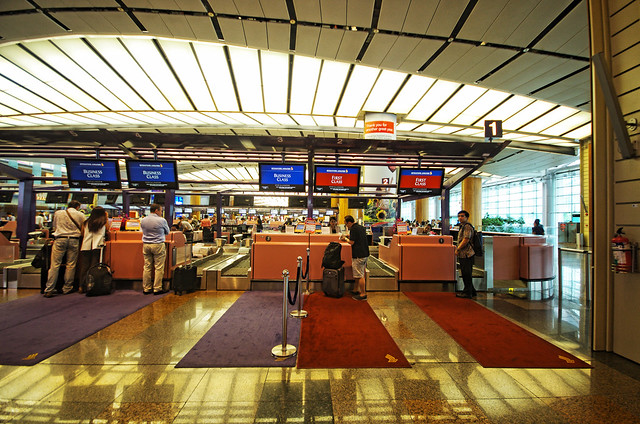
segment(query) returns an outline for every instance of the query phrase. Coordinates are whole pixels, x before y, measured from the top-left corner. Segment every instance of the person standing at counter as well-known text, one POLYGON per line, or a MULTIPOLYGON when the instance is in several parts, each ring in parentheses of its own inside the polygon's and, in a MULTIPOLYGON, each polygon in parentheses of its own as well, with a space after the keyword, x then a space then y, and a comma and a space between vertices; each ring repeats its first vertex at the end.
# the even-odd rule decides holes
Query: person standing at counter
POLYGON ((455 295, 464 298, 471 298, 476 295, 476 291, 473 285, 472 278, 472 274, 474 258, 475 253, 471 243, 474 231, 472 225, 468 222, 469 218, 469 213, 465 210, 461 210, 458 214, 459 228, 457 245, 455 252, 459 263, 464 286, 463 291, 455 295))
POLYGON ((544 227, 540 224, 540 220, 539 219, 535 219, 534 222, 534 224, 532 228, 532 234, 539 235, 544 235, 545 233, 544 227))
POLYGON ((166 253, 165 238, 169 233, 169 227, 167 222, 162 216, 162 207, 157 204, 152 204, 150 208, 150 214, 141 221, 144 263, 143 278, 143 290, 144 294, 149 294, 153 293, 156 295, 167 292, 163 287, 162 283, 164 271, 166 253), (152 266, 154 270, 154 280, 152 286, 151 276, 152 266))
POLYGON ((345 224, 349 231, 349 237, 342 235, 340 239, 349 243, 352 248, 352 269, 354 278, 357 282, 359 291, 354 293, 353 299, 358 300, 367 300, 365 284, 365 276, 367 260, 370 254, 367 242, 366 230, 362 225, 355 223, 354 219, 350 214, 344 217, 345 224))
POLYGON ((81 260, 80 263, 81 270, 80 275, 80 286, 79 290, 81 293, 85 291, 87 284, 86 278, 89 268, 99 263, 101 250, 104 246, 106 238, 106 228, 108 220, 108 216, 106 210, 99 206, 93 208, 89 217, 83 224, 83 236, 80 251, 81 260))
POLYGON ((66 256, 66 268, 64 276, 63 294, 68 294, 74 291, 73 286, 78 255, 78 251, 81 232, 81 226, 85 219, 84 214, 79 211, 81 203, 73 199, 68 205, 66 210, 59 210, 55 212, 53 220, 53 226, 55 231, 53 232, 54 240, 51 256, 51 265, 48 274, 44 297, 49 298, 53 297, 62 260, 66 256))

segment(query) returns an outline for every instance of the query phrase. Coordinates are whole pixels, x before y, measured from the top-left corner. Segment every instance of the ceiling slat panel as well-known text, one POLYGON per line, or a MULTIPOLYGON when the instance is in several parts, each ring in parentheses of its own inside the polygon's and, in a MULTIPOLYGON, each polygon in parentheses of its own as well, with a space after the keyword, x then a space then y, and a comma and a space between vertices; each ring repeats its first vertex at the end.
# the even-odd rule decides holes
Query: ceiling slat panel
POLYGON ((577 55, 586 48, 588 48, 588 19, 587 6, 586 2, 583 2, 573 10, 554 28, 539 42, 534 47, 537 49, 556 51, 564 53, 577 55))
POLYGON ((320 0, 320 5, 322 21, 324 23, 336 25, 346 25, 347 7, 347 0, 320 0))
POLYGON ((38 13, 36 14, 22 15, 0 16, 0 28, 2 28, 2 35, 5 40, 20 39, 38 37, 42 37, 48 35, 56 35, 67 34, 64 30, 42 14, 38 13))
POLYGON ((212 23, 210 18, 206 16, 185 16, 186 19, 196 39, 202 41, 217 41, 218 39, 216 34, 212 23))
POLYGON ((338 51, 336 59, 339 60, 352 62, 355 61, 360 50, 367 37, 367 33, 362 31, 346 31, 343 38, 338 51))
MULTIPOLYGON (((141 34, 140 30, 135 24, 127 15, 126 13, 120 12, 103 12, 99 13, 116 29, 116 31, 122 34, 141 34)), ((91 21, 91 17, 88 17, 87 20, 91 21)))
POLYGON ((392 2, 386 1, 382 2, 379 20, 379 28, 382 29, 396 31, 401 31, 408 12, 409 4, 412 2, 409 0, 396 0, 392 2))
MULTIPOLYGON (((536 2, 536 7, 527 16, 513 33, 505 40, 507 44, 522 46, 528 45, 554 18, 568 6, 571 0, 540 0, 536 2)), ((521 1, 511 0, 521 4, 521 1)))
POLYGON ((283 19, 289 19, 289 16, 286 5, 286 2, 282 0, 260 0, 260 3, 265 16, 270 18, 283 19))
POLYGON ((367 28, 371 26, 374 4, 374 0, 349 0, 347 3, 347 26, 355 26, 360 28, 365 27, 367 28))
POLYGON ((34 9, 34 6, 29 3, 25 0, 3 0, 0 4, 0 12, 4 11, 23 10, 27 10, 34 9))
POLYGON ((302 21, 317 22, 321 22, 320 0, 293 0, 298 20, 302 21))
POLYGON ((377 33, 373 38, 362 60, 362 63, 373 66, 380 66, 382 62, 389 53, 399 37, 394 35, 381 34, 377 33))
POLYGON ((172 0, 176 9, 181 10, 188 11, 192 11, 207 12, 203 5, 201 0, 172 0))
POLYGON ((259 0, 233 0, 238 10, 239 14, 244 16, 261 17, 265 17, 259 0))
POLYGON ((170 37, 173 35, 171 31, 163 19, 163 18, 160 14, 144 13, 139 12, 135 14, 145 28, 151 33, 158 36, 170 37))
POLYGON ((425 69, 424 73, 431 76, 444 77, 442 78, 452 79, 448 72, 449 69, 457 69, 464 68, 459 58, 470 51, 475 47, 467 45, 452 43, 425 69))
POLYGON ((163 15, 162 19, 165 24, 170 30, 173 37, 187 39, 194 39, 195 35, 188 21, 185 16, 169 15, 163 15))
POLYGON ((439 1, 437 0, 427 0, 418 2, 414 1, 411 2, 402 29, 405 32, 421 34, 426 34, 429 26, 436 12, 439 1))
POLYGON ((80 34, 87 34, 100 32, 103 33, 114 33, 115 29, 102 15, 101 13, 86 13, 64 12, 59 13, 52 13, 53 16, 73 31, 80 34))
MULTIPOLYGON (((403 63, 412 53, 413 51, 420 42, 420 40, 416 38, 397 37, 395 43, 389 50, 380 65, 381 67, 391 69, 401 69, 398 65, 403 63)), ((382 34, 378 34, 376 37, 380 36, 382 34)))
POLYGON ((243 20, 242 22, 244 27, 245 37, 247 41, 247 45, 251 46, 253 48, 268 49, 268 44, 266 24, 261 22, 243 20))
POLYGON ((312 56, 316 55, 317 50, 321 31, 320 28, 302 26, 298 26, 297 30, 296 53, 303 55, 312 56))
MULTIPOLYGON (((535 6, 537 2, 528 1, 524 2, 520 0, 510 0, 498 15, 494 21, 489 25, 487 30, 484 34, 482 41, 497 43, 505 43, 509 36, 519 27, 522 22, 529 14, 535 6)), ((475 8, 487 7, 483 3, 489 3, 494 0, 482 0, 475 8)), ((464 26, 459 37, 466 37, 464 26)), ((528 38, 532 39, 536 36, 529 33, 528 38)), ((531 32, 540 31, 540 28, 536 28, 531 32)))
POLYGON ((422 40, 407 57, 407 58, 398 68, 406 72, 415 72, 423 65, 427 58, 431 57, 436 50, 442 45, 442 41, 422 40))
POLYGON ((218 18, 219 23, 226 43, 238 45, 246 45, 246 41, 242 21, 235 19, 222 18, 218 18))
POLYGON ((468 0, 449 0, 444 2, 440 1, 432 20, 431 21, 428 28, 427 33, 431 35, 436 35, 448 37, 457 23, 468 3, 468 0))
POLYGON ((497 64, 502 63, 507 60, 515 54, 514 52, 491 48, 486 46, 471 48, 460 60, 460 66, 449 68, 447 77, 451 79, 469 83, 473 83, 495 68, 497 64))
POLYGON ((482 84, 486 84, 492 87, 501 87, 501 89, 508 90, 505 86, 507 81, 513 81, 516 75, 520 74, 533 67, 537 64, 544 60, 544 57, 532 54, 524 54, 519 57, 495 73, 484 80, 482 84))
POLYGON ((215 1, 217 2, 210 1, 209 3, 212 7, 215 13, 220 14, 226 14, 237 15, 239 12, 234 2, 232 1, 215 1))
POLYGON ((498 17, 510 0, 479 0, 458 35, 461 38, 473 40, 483 41, 484 37, 491 25, 495 24, 498 17))
MULTIPOLYGON (((532 75, 533 79, 515 87, 514 90, 521 93, 528 93, 559 79, 584 67, 574 61, 565 61, 543 73, 538 76, 532 75)), ((589 70, 587 69, 581 72, 589 75, 589 70)))
POLYGON ((322 58, 335 59, 336 57, 345 33, 345 30, 329 29, 322 28, 320 32, 317 48, 315 55, 322 58))
POLYGON ((277 23, 267 22, 267 35, 268 49, 271 50, 287 52, 289 48, 289 43, 290 25, 277 23))

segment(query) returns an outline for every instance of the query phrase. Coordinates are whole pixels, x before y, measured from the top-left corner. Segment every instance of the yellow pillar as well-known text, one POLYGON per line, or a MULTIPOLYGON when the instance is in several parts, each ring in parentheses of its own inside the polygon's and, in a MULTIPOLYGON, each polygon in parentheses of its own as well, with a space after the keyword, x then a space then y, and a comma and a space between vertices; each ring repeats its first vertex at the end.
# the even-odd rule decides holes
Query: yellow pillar
MULTIPOLYGON (((482 179, 479 177, 468 177, 462 181, 461 194, 462 192, 462 209, 468 211, 470 215, 469 222, 478 230, 482 230, 482 191, 481 193, 482 185, 482 179)), ((456 211, 451 211, 453 215, 456 211)))
POLYGON ((363 211, 356 209, 348 209, 348 198, 340 198, 338 206, 339 210, 338 215, 338 223, 343 225, 345 216, 350 215, 357 221, 359 218, 363 217, 363 211))
POLYGON ((415 217, 418 222, 427 221, 429 214, 429 207, 428 198, 423 198, 415 200, 415 217))

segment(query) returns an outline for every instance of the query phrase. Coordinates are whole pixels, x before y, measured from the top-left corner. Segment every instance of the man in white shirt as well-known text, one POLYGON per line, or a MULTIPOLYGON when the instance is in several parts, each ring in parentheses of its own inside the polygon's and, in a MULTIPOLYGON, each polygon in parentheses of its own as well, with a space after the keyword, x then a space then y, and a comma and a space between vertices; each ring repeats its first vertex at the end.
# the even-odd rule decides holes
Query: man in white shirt
POLYGON ((40 212, 36 215, 35 220, 35 224, 37 229, 42 229, 44 225, 44 220, 45 222, 44 216, 42 212, 40 212))
POLYGON ((49 298, 55 296, 55 287, 57 282, 59 270, 62 260, 66 253, 66 268, 64 279, 63 293, 68 294, 72 292, 78 254, 79 242, 81 234, 81 227, 85 219, 84 214, 79 211, 81 205, 78 201, 72 200, 68 205, 67 210, 59 210, 54 213, 53 224, 54 230, 53 235, 55 240, 52 247, 51 260, 51 265, 48 274, 48 278, 45 290, 44 297, 49 298))

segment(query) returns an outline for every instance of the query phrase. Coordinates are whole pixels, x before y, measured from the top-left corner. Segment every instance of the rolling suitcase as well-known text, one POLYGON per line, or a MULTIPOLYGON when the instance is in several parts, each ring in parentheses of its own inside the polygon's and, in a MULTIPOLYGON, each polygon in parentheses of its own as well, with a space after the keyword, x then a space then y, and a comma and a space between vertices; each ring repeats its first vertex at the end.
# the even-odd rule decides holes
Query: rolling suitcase
POLYGON ((86 279, 86 296, 96 296, 112 294, 115 289, 110 267, 105 263, 103 263, 103 248, 100 248, 100 260, 98 264, 93 265, 87 270, 86 279))
POLYGON ((345 290, 344 272, 344 266, 338 269, 334 269, 326 268, 323 271, 322 289, 326 296, 337 298, 341 298, 344 294, 345 290))
MULTIPOLYGON (((191 259, 189 259, 189 263, 185 265, 181 265, 174 269, 172 277, 172 289, 176 295, 181 295, 186 292, 195 291, 198 287, 197 266, 191 265, 191 259)), ((185 258, 186 256, 187 246, 185 243, 185 258)))

